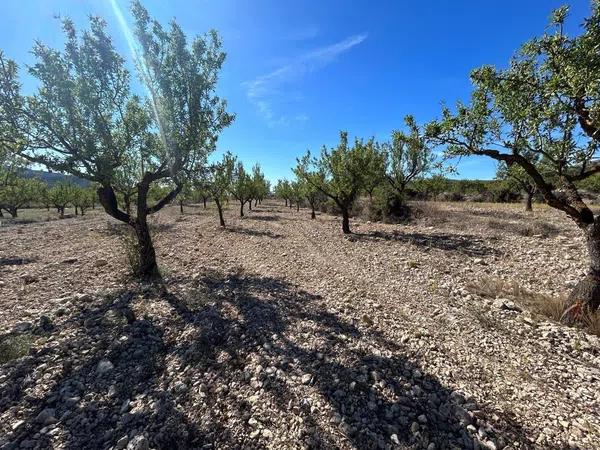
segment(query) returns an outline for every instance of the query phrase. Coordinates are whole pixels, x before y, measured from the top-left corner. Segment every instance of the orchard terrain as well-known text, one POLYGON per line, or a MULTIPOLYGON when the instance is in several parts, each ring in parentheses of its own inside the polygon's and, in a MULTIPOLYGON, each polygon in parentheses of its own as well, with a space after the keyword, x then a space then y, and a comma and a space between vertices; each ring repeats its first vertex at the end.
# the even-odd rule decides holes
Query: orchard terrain
POLYGON ((151 219, 162 282, 141 284, 130 276, 124 225, 93 210, 83 217, 4 224, 0 229, 0 325, 3 352, 0 370, 0 448, 199 448, 214 449, 237 448, 386 448, 593 449, 600 443, 600 341, 591 331, 562 325, 543 313, 540 301, 561 298, 587 272, 587 258, 581 233, 562 213, 540 206, 532 213, 521 212, 520 206, 430 202, 416 207, 425 213, 405 225, 391 225, 351 220, 352 235, 342 235, 338 217, 287 208, 280 201, 268 200, 239 219, 234 202, 225 213, 227 228, 219 227, 214 207, 167 207, 151 219))

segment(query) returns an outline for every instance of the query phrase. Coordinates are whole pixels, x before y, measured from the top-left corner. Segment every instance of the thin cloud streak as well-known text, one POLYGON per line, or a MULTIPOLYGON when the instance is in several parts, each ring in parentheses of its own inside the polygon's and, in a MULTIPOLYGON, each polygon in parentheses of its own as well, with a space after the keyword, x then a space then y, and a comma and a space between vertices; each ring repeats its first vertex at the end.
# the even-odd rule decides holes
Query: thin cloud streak
POLYGON ((277 115, 272 104, 283 101, 288 97, 283 88, 296 81, 308 74, 322 68, 331 63, 340 55, 348 51, 361 43, 367 38, 367 33, 351 36, 339 42, 316 49, 300 56, 288 63, 269 73, 244 83, 247 97, 266 121, 269 126, 288 125, 293 121, 305 122, 308 118, 303 112, 291 119, 284 115, 277 115))

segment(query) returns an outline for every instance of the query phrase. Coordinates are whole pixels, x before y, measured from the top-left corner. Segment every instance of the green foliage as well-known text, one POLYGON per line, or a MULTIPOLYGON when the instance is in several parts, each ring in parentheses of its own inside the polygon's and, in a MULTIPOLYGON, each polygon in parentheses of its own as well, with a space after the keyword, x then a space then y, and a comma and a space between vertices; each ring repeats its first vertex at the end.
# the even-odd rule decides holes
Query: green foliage
POLYGON ((309 152, 298 162, 295 172, 299 178, 315 187, 333 200, 342 208, 349 208, 356 199, 364 186, 365 175, 363 169, 371 162, 367 160, 364 144, 357 139, 353 146, 349 147, 347 132, 341 132, 338 146, 329 150, 323 146, 320 158, 312 158, 309 152))
POLYGON ((268 194, 270 190, 270 186, 263 173, 262 172, 259 164, 255 164, 252 169, 252 172, 250 186, 250 194, 248 198, 262 201, 268 194))
POLYGON ((0 186, 0 209, 4 209, 14 217, 18 216, 18 210, 41 198, 41 193, 45 185, 44 183, 36 179, 29 179, 6 174, 5 175, 0 186))
POLYGON ((593 214, 578 194, 576 183, 600 172, 600 166, 594 159, 599 149, 600 135, 600 54, 597 50, 600 43, 600 13, 597 2, 593 2, 592 15, 585 23, 582 35, 570 38, 562 32, 567 9, 559 9, 553 16, 553 27, 550 32, 524 45, 506 70, 498 70, 490 66, 481 67, 471 73, 474 86, 470 104, 458 104, 454 111, 444 107, 441 119, 428 124, 426 132, 452 156, 467 155, 485 155, 512 166, 519 166, 535 184, 549 205, 565 212, 583 228, 594 222, 593 214), (566 195, 558 195, 555 188, 560 188, 566 195))
POLYGON ((387 167, 385 176, 389 184, 398 194, 393 198, 401 201, 408 184, 422 177, 436 168, 441 169, 441 162, 437 160, 436 156, 425 136, 423 130, 420 129, 412 116, 406 116, 405 121, 408 133, 400 131, 393 131, 392 136, 392 142, 384 146, 385 163, 387 167))
POLYGON ((241 205, 247 202, 253 194, 253 185, 252 178, 246 171, 241 161, 239 161, 235 157, 232 175, 232 181, 230 187, 230 194, 239 201, 241 205))
POLYGON ((386 155, 379 144, 372 139, 370 139, 365 145, 363 150, 364 152, 363 158, 366 164, 363 168, 363 187, 365 192, 372 198, 373 191, 384 181, 386 173, 386 155))
POLYGON ((24 356, 27 355, 32 345, 32 340, 30 335, 26 335, 6 335, 0 338, 0 364, 4 364, 24 356))
POLYGON ((157 275, 155 256, 147 223, 147 215, 157 212, 175 198, 189 174, 201 169, 205 165, 208 154, 213 151, 220 131, 231 123, 234 117, 226 112, 226 103, 215 94, 219 73, 225 58, 220 39, 215 31, 189 41, 174 20, 167 29, 151 18, 139 0, 134 0, 131 7, 139 53, 136 58, 137 72, 148 93, 146 99, 133 95, 130 89, 130 77, 123 59, 116 51, 102 19, 91 16, 89 29, 79 34, 70 20, 63 20, 65 43, 63 50, 53 49, 40 42, 36 43, 32 52, 37 61, 28 71, 38 82, 37 92, 27 96, 21 94, 16 63, 0 53, 0 146, 8 146, 25 158, 60 172, 72 174, 99 184, 99 200, 108 214, 134 228, 140 241, 140 258, 144 260, 141 272, 149 276, 157 275), (148 193, 154 185, 172 186, 161 199, 148 207, 148 193), (135 194, 136 216, 129 206, 135 194))
POLYGON ((276 197, 283 199, 287 201, 290 200, 291 196, 291 188, 290 183, 289 181, 284 179, 285 180, 278 180, 277 183, 274 188, 274 193, 276 197))
POLYGON ((236 163, 236 158, 231 153, 227 152, 223 156, 222 160, 212 165, 207 175, 206 187, 212 198, 221 202, 226 201, 232 187, 234 170, 236 163))
POLYGON ((65 181, 57 182, 48 192, 49 199, 52 204, 57 210, 61 217, 64 217, 65 208, 75 200, 76 193, 79 188, 73 184, 65 181))
POLYGON ((77 214, 77 209, 81 215, 84 215, 86 210, 90 208, 94 205, 97 194, 95 189, 93 187, 89 188, 84 188, 75 186, 73 192, 73 196, 71 202, 75 208, 77 214))

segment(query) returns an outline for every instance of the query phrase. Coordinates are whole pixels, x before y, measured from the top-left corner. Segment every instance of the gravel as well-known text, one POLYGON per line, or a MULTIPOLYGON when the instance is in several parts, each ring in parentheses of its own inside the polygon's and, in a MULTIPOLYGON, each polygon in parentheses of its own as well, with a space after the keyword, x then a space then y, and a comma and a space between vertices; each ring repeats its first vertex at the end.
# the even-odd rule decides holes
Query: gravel
POLYGON ((239 220, 233 206, 227 217, 228 229, 219 229, 215 211, 189 207, 183 216, 170 207, 153 220, 163 285, 133 282, 120 249, 120 226, 94 210, 86 217, 0 228, 0 324, 3 336, 26 336, 31 342, 27 353, 0 366, 0 448, 108 448, 119 449, 216 448, 440 449, 595 448, 600 440, 599 339, 580 330, 540 319, 506 298, 488 299, 472 294, 466 285, 483 277, 498 277, 551 296, 566 292, 585 271, 584 243, 574 226, 547 208, 534 213, 534 218, 554 224, 562 232, 549 236, 526 236, 490 226, 489 217, 515 224, 532 218, 511 207, 440 204, 442 212, 402 226, 353 221, 354 236, 343 237, 338 218, 322 214, 312 222, 307 210, 290 210, 268 201, 239 220))

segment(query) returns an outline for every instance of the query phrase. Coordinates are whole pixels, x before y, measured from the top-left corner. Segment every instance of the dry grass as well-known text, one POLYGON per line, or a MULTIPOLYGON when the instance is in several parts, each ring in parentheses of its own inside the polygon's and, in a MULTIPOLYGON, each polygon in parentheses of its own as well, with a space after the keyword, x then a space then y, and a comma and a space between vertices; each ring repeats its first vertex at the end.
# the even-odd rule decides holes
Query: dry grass
POLYGON ((521 307, 528 310, 533 313, 559 322, 562 315, 568 304, 566 297, 560 296, 556 297, 533 292, 523 288, 517 283, 494 278, 487 277, 467 284, 467 289, 473 293, 488 298, 506 298, 513 301, 521 307))
MULTIPOLYGON (((533 292, 523 288, 517 283, 490 277, 471 282, 466 288, 472 293, 487 298, 506 298, 513 301, 514 303, 536 315, 552 320, 556 322, 560 322, 564 312, 570 304, 566 296, 552 296, 533 292)), ((588 332, 600 336, 600 312, 589 312, 584 314, 580 324, 588 332)))
POLYGON ((541 220, 521 221, 517 222, 495 219, 490 219, 487 223, 488 228, 495 230, 499 230, 527 237, 536 236, 548 237, 556 235, 559 233, 558 228, 550 223, 541 220))
POLYGON ((4 364, 11 361, 26 355, 28 353, 31 346, 31 340, 29 336, 25 335, 7 335, 9 336, 0 337, 0 364, 4 364))

